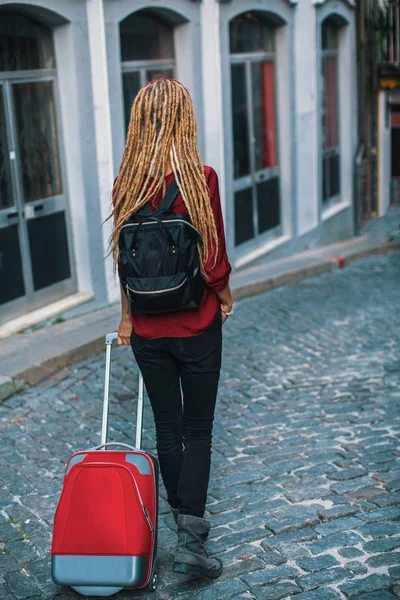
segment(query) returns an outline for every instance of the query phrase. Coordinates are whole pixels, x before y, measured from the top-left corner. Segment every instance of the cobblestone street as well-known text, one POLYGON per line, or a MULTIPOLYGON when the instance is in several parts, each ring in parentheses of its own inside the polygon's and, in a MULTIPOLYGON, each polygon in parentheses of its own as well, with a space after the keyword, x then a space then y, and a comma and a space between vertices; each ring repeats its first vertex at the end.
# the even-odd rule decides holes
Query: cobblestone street
MULTIPOLYGON (((246 600, 334 600, 338 599, 389 600, 400 595, 400 538, 400 252, 370 259, 240 302, 224 329, 224 363, 214 430, 213 464, 206 517, 213 523, 206 549, 222 558, 226 570, 215 583, 172 573, 173 549, 176 539, 174 524, 161 486, 158 575, 160 584, 156 593, 123 591, 116 596, 117 600, 139 597, 145 600, 246 600)), ((45 382, 8 399, 0 408, 0 599, 69 599, 83 597, 68 588, 60 588, 50 581, 50 551, 52 521, 61 486, 65 463, 73 452, 96 445, 100 440, 104 361, 103 353, 64 370, 45 382)), ((114 349, 111 388, 110 440, 133 443, 138 372, 129 347, 114 349)), ((143 448, 154 451, 153 417, 146 400, 143 448)), ((118 323, 110 323, 111 332, 118 323)))

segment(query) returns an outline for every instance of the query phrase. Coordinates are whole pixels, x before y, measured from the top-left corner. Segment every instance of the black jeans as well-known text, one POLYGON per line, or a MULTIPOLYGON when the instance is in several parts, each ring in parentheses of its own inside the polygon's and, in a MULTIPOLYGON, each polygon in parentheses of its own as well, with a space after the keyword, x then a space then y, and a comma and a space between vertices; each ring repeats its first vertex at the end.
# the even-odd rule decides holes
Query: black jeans
POLYGON ((140 337, 132 330, 131 346, 143 377, 154 415, 156 431, 156 442, 161 474, 167 491, 168 503, 182 513, 203 517, 205 509, 210 472, 212 431, 217 392, 221 366, 222 332, 221 319, 219 315, 216 320, 206 332, 197 336, 181 338, 162 338, 151 340, 140 337))

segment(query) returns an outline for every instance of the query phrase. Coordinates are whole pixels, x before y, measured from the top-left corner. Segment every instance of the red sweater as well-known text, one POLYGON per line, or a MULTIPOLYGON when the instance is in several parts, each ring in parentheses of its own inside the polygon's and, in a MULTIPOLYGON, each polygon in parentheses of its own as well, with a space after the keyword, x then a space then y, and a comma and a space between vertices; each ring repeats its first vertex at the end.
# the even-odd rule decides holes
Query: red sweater
MULTIPOLYGON (((220 310, 221 303, 216 294, 222 291, 228 285, 231 266, 227 256, 222 213, 220 201, 218 179, 216 172, 211 167, 205 166, 204 171, 209 190, 210 198, 219 240, 219 249, 215 266, 211 266, 214 258, 210 258, 204 268, 206 276, 206 284, 200 307, 195 310, 180 311, 175 313, 151 314, 136 314, 132 309, 131 314, 132 324, 135 332, 140 336, 150 339, 165 337, 188 337, 203 333, 213 322, 220 310)), ((189 214, 179 193, 170 209, 177 214, 189 214)), ((162 199, 161 190, 150 203, 151 210, 155 211, 162 199)), ((167 189, 174 179, 173 172, 165 177, 167 189)))

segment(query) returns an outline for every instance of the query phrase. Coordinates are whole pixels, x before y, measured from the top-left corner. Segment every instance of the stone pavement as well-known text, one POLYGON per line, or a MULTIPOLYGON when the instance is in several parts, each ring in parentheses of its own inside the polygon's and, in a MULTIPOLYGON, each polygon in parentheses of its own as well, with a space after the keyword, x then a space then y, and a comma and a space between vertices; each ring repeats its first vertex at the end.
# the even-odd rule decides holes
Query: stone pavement
MULTIPOLYGON (((88 303, 86 306, 87 312, 66 320, 61 312, 55 319, 46 320, 20 331, 17 326, 33 318, 34 311, 0 326, 0 402, 14 394, 47 379, 63 368, 101 352, 104 346, 104 333, 112 323, 119 319, 120 311, 120 301, 93 311, 88 303)), ((306 278, 328 272, 370 256, 380 255, 396 250, 400 250, 400 241, 382 234, 382 227, 372 235, 357 237, 325 246, 307 250, 276 260, 263 256, 252 264, 238 270, 232 274, 230 282, 234 298, 238 300, 281 286, 292 284, 306 278)), ((391 217, 389 221, 393 227, 399 223, 400 215, 391 217)), ((41 315, 45 309, 38 310, 41 315)), ((115 284, 119 285, 116 277, 115 284)))
MULTIPOLYGON (((122 591, 115 599, 172 600, 275 600, 293 598, 297 600, 387 600, 400 597, 400 500, 399 436, 400 432, 400 252, 393 252, 242 301, 224 328, 224 365, 215 422, 212 472, 207 515, 213 526, 206 547, 222 559, 226 570, 216 583, 172 574, 172 552, 176 537, 162 487, 159 546, 159 588, 155 593, 122 591)), ((50 379, 7 400, 0 409, 0 599, 65 599, 80 598, 74 591, 54 585, 50 578, 49 553, 52 520, 61 485, 65 462, 73 452, 99 443, 104 355, 98 355, 58 372, 50 379)), ((135 399, 138 373, 129 348, 116 348, 113 355, 110 439, 134 443, 135 399)), ((151 410, 146 402, 145 413, 144 448, 155 451, 151 410)))

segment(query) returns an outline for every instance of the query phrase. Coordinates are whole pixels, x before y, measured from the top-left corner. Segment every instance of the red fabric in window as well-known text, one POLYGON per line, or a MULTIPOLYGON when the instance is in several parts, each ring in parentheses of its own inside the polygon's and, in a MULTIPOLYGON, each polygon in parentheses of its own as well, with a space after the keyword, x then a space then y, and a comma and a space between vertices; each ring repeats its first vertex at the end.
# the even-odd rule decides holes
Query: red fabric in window
POLYGON ((391 116, 391 123, 392 127, 400 127, 400 113, 392 113, 391 116))
POLYGON ((338 134, 337 111, 337 92, 338 94, 337 85, 337 59, 335 58, 326 59, 325 65, 326 71, 326 104, 327 148, 336 147, 338 144, 338 134))
MULTIPOLYGON (((150 315, 131 313, 132 324, 135 332, 139 335, 148 339, 154 339, 164 337, 188 337, 201 334, 210 327, 220 311, 220 300, 216 294, 222 291, 228 285, 231 268, 227 255, 222 212, 219 191, 218 177, 215 171, 210 166, 205 166, 204 171, 207 183, 219 241, 219 249, 216 261, 213 267, 211 258, 204 267, 206 275, 206 284, 200 307, 195 310, 181 311, 174 313, 169 313, 150 315)), ((180 193, 172 205, 171 210, 176 214, 189 214, 180 193)), ((162 191, 150 203, 151 210, 156 210, 162 198, 162 191)), ((167 189, 174 179, 173 172, 165 177, 167 189)))
POLYGON ((262 66, 262 85, 264 127, 264 167, 269 168, 276 165, 276 140, 275 117, 275 83, 274 64, 271 62, 264 62, 262 66))

